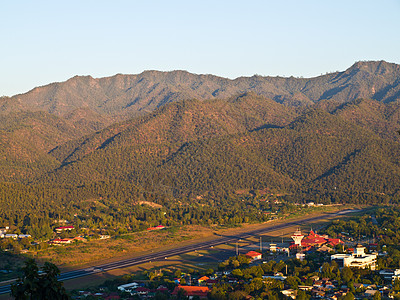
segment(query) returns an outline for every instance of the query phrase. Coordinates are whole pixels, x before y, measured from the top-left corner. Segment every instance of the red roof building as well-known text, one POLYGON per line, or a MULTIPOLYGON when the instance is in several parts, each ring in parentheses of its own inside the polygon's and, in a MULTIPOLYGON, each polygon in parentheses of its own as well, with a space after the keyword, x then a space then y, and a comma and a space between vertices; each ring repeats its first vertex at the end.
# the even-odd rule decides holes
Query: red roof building
POLYGON ((173 295, 177 295, 180 289, 183 289, 185 292, 186 296, 190 297, 191 296, 198 296, 201 298, 207 298, 207 295, 210 290, 207 286, 188 286, 178 285, 171 294, 173 295))
POLYGON ((150 227, 146 229, 149 231, 154 230, 158 230, 163 229, 166 227, 162 225, 159 225, 155 227, 150 227))
POLYGON ((58 233, 59 232, 66 230, 73 230, 74 228, 74 226, 72 225, 68 226, 65 226, 59 227, 55 229, 58 233))
MULTIPOLYGON (((304 248, 319 247, 325 244, 328 245, 335 246, 339 244, 343 244, 344 243, 340 239, 336 239, 330 238, 326 235, 320 235, 316 234, 313 230, 311 230, 308 236, 304 237, 301 241, 301 247, 304 248)), ((295 248, 296 244, 292 244, 289 248, 295 248)))
POLYGON ((262 258, 262 254, 258 252, 254 251, 249 251, 249 252, 245 254, 245 255, 249 257, 253 260, 258 260, 262 258))
POLYGON ((54 239, 48 243, 55 244, 68 244, 72 242, 74 240, 70 238, 63 238, 65 239, 57 238, 55 239, 54 239))
POLYGON ((198 279, 198 283, 200 284, 204 282, 205 282, 210 279, 210 278, 206 276, 203 276, 198 279))

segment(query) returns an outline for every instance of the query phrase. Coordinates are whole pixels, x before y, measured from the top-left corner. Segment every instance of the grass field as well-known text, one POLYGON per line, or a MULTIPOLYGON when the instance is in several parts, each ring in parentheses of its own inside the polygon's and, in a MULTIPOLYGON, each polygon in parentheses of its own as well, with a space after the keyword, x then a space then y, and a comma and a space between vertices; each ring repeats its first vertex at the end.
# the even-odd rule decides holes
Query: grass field
MULTIPOLYGON (((99 285, 106 280, 111 279, 115 279, 116 277, 143 271, 150 271, 164 269, 191 269, 203 271, 209 268, 216 269, 218 263, 236 254, 236 243, 224 244, 208 249, 186 253, 178 256, 170 257, 166 260, 152 262, 122 269, 115 270, 78 279, 67 281, 64 286, 69 289, 83 289, 99 285)), ((317 230, 333 219, 328 219, 314 223, 300 224, 303 218, 321 214, 321 211, 316 213, 294 218, 299 220, 300 225, 296 225, 280 230, 274 231, 262 236, 263 249, 271 242, 277 243, 283 241, 289 242, 294 231, 299 227, 306 233, 312 228, 317 230)), ((207 234, 200 240, 215 238, 215 235, 227 235, 231 236, 240 233, 260 228, 266 226, 266 224, 253 224, 238 228, 230 229, 220 229, 213 231, 211 235, 207 234)), ((243 254, 250 250, 259 250, 259 246, 260 236, 255 236, 238 242, 238 252, 243 254)), ((199 238, 194 240, 186 241, 174 246, 183 245, 199 241, 199 238)), ((274 224, 284 222, 287 220, 276 220, 274 224)), ((344 215, 339 218, 347 218, 348 216, 344 215)), ((156 250, 166 249, 168 247, 163 247, 156 250)), ((335 220, 340 217, 334 217, 335 220)))

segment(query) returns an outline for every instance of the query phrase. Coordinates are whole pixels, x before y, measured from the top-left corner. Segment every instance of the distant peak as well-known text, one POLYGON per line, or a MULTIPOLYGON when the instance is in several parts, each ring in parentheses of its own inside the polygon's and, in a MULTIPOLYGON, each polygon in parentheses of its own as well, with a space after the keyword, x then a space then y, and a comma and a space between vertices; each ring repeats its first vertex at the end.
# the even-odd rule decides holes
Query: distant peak
POLYGON ((376 73, 383 74, 392 72, 399 69, 399 65, 392 63, 387 62, 383 60, 379 60, 381 61, 359 61, 352 65, 348 70, 359 70, 366 71, 372 73, 376 73))

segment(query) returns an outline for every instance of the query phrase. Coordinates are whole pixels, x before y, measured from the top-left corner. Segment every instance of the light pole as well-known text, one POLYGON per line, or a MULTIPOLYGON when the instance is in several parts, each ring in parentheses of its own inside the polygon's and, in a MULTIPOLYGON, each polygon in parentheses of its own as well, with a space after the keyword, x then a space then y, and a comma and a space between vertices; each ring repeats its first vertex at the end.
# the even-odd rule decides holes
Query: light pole
POLYGON ((240 255, 239 254, 238 243, 238 241, 241 241, 241 239, 240 239, 236 241, 236 256, 240 255))

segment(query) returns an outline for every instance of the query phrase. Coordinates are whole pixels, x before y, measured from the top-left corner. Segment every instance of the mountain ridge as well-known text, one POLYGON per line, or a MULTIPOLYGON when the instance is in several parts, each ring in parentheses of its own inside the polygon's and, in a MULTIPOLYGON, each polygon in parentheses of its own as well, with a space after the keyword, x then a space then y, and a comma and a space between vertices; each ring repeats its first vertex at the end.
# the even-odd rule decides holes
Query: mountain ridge
POLYGON ((13 96, 6 102, 14 102, 18 109, 43 110, 60 116, 79 108, 89 108, 102 115, 117 116, 124 119, 136 116, 153 110, 167 103, 190 99, 206 100, 215 99, 226 99, 248 92, 252 92, 290 106, 307 106, 325 99, 334 99, 339 102, 345 102, 360 98, 369 98, 384 102, 392 102, 400 99, 400 65, 379 61, 357 62, 343 72, 336 72, 311 78, 277 77, 255 75, 250 77, 239 77, 235 79, 230 79, 208 74, 195 74, 180 70, 167 72, 157 71, 147 71, 134 75, 117 74, 113 76, 100 78, 94 78, 90 76, 75 76, 64 82, 59 82, 35 88, 26 93, 13 96))

